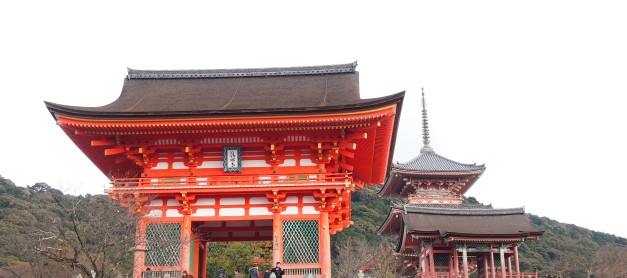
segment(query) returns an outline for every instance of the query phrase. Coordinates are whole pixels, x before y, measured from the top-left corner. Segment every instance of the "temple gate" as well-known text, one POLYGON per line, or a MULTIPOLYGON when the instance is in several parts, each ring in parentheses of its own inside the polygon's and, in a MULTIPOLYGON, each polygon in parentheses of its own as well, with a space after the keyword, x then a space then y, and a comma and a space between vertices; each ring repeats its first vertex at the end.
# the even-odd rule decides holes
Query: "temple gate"
POLYGON ((120 97, 112 103, 99 107, 78 107, 45 102, 56 122, 81 151, 112 181, 107 193, 120 202, 129 203, 142 215, 136 234, 137 241, 134 276, 138 278, 146 267, 150 267, 156 277, 178 277, 182 271, 194 273, 196 277, 207 277, 204 271, 207 241, 272 241, 272 263, 281 261, 287 277, 300 277, 310 273, 320 277, 331 277, 330 235, 350 226, 351 191, 369 185, 382 184, 388 174, 404 92, 375 99, 360 99, 356 63, 339 65, 286 68, 164 71, 129 70, 120 97))

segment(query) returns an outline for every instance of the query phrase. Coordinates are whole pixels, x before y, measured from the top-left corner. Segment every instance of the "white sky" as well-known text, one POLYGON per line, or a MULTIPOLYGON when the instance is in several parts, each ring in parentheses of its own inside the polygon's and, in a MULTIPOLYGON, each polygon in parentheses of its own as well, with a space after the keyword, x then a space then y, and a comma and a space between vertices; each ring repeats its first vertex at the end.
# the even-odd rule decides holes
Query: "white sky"
POLYGON ((0 6, 0 118, 2 122, 0 141, 0 175, 23 187, 42 181, 71 194, 102 193, 108 181, 56 125, 44 105, 45 100, 67 105, 100 106, 114 101, 120 93, 127 67, 138 69, 203 69, 301 66, 349 63, 358 60, 362 98, 380 97, 407 90, 393 161, 405 162, 418 154, 421 146, 419 89, 424 86, 427 97, 432 146, 438 154, 463 163, 486 163, 487 171, 467 194, 496 207, 525 207, 527 212, 599 231, 627 237, 625 218, 627 136, 625 132, 627 80, 627 2, 621 1, 217 1, 211 4, 193 1, 43 1, 1 1, 0 6))

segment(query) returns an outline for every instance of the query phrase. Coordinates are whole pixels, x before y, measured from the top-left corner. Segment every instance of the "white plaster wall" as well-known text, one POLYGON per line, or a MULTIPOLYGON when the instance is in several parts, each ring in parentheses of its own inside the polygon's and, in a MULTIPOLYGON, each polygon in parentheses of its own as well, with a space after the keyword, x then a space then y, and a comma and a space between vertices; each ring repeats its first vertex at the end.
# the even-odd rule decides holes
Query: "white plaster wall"
POLYGON ((158 162, 156 166, 152 167, 153 170, 157 170, 168 169, 168 162, 158 162))
POLYGON ((201 198, 194 204, 197 205, 215 205, 215 198, 201 198))
POLYGON ((319 214, 320 212, 316 210, 314 206, 304 206, 302 210, 302 213, 305 214, 319 214))
POLYGON ((249 209, 249 215, 271 215, 274 214, 267 209, 268 208, 262 207, 255 207, 249 209))
POLYGON ((179 213, 177 209, 170 209, 166 210, 166 217, 179 217, 183 216, 183 215, 179 213))
POLYGON ((157 218, 161 217, 163 212, 161 211, 163 210, 151 210, 149 214, 145 217, 152 218, 157 218))
POLYGON ((285 201, 284 203, 298 203, 298 197, 294 196, 288 196, 285 201))
POLYGON ((172 169, 190 169, 182 162, 173 162, 172 165, 172 169))
POLYGON ((289 215, 298 214, 298 207, 294 206, 289 206, 291 207, 287 207, 287 209, 281 214, 287 214, 289 215))
POLYGON ((245 204, 245 198, 221 198, 220 200, 220 204, 223 205, 241 205, 245 204))
POLYGON ((193 216, 215 216, 215 209, 209 208, 201 208, 197 209, 196 213, 193 214, 193 216))
POLYGON ((243 216, 245 215, 245 211, 244 208, 221 208, 223 209, 219 209, 219 212, 220 216, 243 216))
POLYGON ((272 204, 273 202, 268 201, 268 199, 264 197, 254 197, 250 198, 250 204, 272 204))

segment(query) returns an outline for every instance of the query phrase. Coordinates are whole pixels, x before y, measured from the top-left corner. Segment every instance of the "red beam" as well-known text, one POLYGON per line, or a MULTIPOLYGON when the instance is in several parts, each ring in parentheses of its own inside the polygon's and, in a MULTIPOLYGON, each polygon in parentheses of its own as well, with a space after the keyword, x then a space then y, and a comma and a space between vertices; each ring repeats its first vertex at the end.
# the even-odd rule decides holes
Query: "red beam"
POLYGON ((125 148, 120 147, 120 148, 105 149, 105 155, 113 155, 123 153, 125 152, 125 148))
POLYGON ((353 166, 348 164, 344 162, 340 162, 339 165, 344 169, 352 172, 354 167, 353 166))
POLYGON ((106 140, 92 140, 91 142, 91 146, 110 146, 115 145, 115 143, 114 141, 106 140))
POLYGON ((339 152, 339 153, 345 157, 354 158, 355 154, 354 152, 350 152, 350 151, 344 149, 340 149, 339 152))

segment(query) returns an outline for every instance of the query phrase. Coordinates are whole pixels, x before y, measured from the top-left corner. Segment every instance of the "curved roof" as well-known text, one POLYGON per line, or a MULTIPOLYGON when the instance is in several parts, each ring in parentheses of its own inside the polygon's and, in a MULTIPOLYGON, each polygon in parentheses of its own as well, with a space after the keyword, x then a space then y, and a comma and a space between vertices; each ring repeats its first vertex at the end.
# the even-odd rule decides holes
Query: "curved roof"
POLYGON ((502 209, 470 209, 411 207, 406 207, 405 211, 402 215, 404 224, 409 232, 413 234, 431 234, 436 233, 443 237, 455 235, 472 236, 522 236, 539 235, 543 233, 532 225, 527 216, 522 208, 502 209))
POLYGON ((453 177, 464 177, 468 180, 461 184, 462 187, 459 193, 463 194, 469 190, 470 188, 483 173, 486 168, 484 164, 479 165, 475 164, 465 164, 454 161, 437 154, 431 150, 426 151, 422 150, 418 156, 405 163, 396 163, 391 165, 391 175, 387 177, 384 185, 381 189, 378 194, 382 196, 390 194, 396 195, 400 193, 406 184, 404 177, 410 176, 428 179, 432 178, 453 177))
POLYGON ((495 209, 490 206, 461 204, 463 205, 440 205, 434 206, 426 205, 412 205, 396 206, 392 208, 385 223, 379 229, 379 234, 397 234, 401 232, 400 227, 404 226, 408 233, 419 235, 436 235, 440 237, 449 237, 453 236, 499 238, 506 237, 516 237, 525 238, 531 236, 538 236, 542 234, 529 220, 523 208, 517 208, 495 209), (401 215, 400 218, 394 215, 401 215))
POLYGON ((476 163, 472 164, 465 164, 454 161, 439 155, 431 151, 420 152, 419 155, 406 163, 394 164, 392 165, 393 169, 420 172, 461 172, 482 170, 486 169, 484 164, 478 165, 476 163))
POLYGON ((46 105, 52 113, 58 112, 63 114, 76 116, 147 117, 163 116, 168 117, 210 116, 245 114, 249 116, 256 113, 278 113, 340 111, 351 108, 367 108, 373 105, 397 101, 403 97, 403 93, 372 99, 361 99, 359 91, 359 77, 355 63, 323 66, 278 68, 206 70, 184 70, 158 71, 129 69, 119 98, 111 103, 100 107, 81 107, 64 105, 46 102, 46 105))

